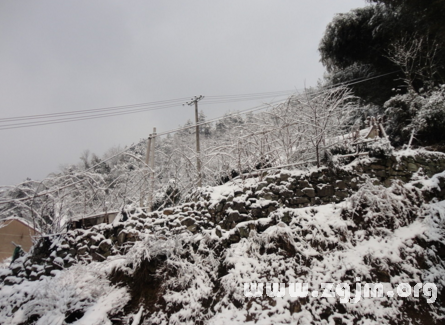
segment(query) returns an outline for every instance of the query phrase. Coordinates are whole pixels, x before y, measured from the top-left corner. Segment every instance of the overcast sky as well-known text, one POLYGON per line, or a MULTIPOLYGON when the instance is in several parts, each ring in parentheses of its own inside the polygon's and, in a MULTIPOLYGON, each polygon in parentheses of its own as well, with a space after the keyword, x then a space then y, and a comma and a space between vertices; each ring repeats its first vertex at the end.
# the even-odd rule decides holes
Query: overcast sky
MULTIPOLYGON (((298 89, 315 84, 324 74, 317 48, 326 27, 335 14, 366 5, 364 0, 281 0, 169 1, 59 0, 0 0, 0 118, 73 111, 166 100, 197 95, 224 95, 254 93, 298 89)), ((58 171, 61 165, 77 163, 85 148, 100 155, 112 147, 129 145, 147 136, 155 125, 160 132, 172 129, 194 117, 193 108, 179 105, 169 109, 90 120, 0 131, 0 185, 12 185, 28 178, 43 179, 48 173, 58 171)), ((238 104, 204 105, 205 99, 200 107, 209 118, 219 116, 228 110, 248 108, 257 105, 258 101, 238 104)))

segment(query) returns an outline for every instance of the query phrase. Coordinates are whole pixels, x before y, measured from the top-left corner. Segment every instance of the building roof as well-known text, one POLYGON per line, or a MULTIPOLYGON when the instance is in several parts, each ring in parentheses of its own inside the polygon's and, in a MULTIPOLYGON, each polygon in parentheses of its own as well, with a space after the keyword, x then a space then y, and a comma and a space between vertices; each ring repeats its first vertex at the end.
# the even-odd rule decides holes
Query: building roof
POLYGON ((74 221, 78 221, 86 219, 92 219, 102 217, 106 215, 117 214, 121 211, 108 211, 106 212, 101 212, 94 215, 84 216, 79 216, 73 217, 69 220, 74 221))
POLYGON ((33 223, 30 221, 23 218, 17 217, 8 217, 6 218, 0 219, 0 228, 6 227, 11 222, 15 220, 36 231, 40 233, 41 231, 38 227, 34 227, 33 223))

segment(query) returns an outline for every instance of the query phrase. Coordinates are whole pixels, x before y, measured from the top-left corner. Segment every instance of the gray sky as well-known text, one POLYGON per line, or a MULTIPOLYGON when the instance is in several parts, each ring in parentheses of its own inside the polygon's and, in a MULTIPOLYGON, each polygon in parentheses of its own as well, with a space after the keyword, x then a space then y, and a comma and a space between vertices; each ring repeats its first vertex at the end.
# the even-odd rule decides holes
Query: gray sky
MULTIPOLYGON (((366 5, 365 0, 276 0, 174 1, 56 0, 0 0, 0 118, 71 111, 150 102, 199 95, 229 95, 298 89, 315 84, 324 72, 317 49, 326 26, 336 14, 366 5)), ((159 131, 172 129, 194 117, 193 108, 179 106, 175 108, 90 120, 0 131, 0 185, 10 185, 23 181, 26 177, 41 179, 51 172, 58 171, 61 164, 77 163, 82 152, 87 149, 100 155, 115 145, 129 145, 147 136, 155 125, 159 131)), ((204 100, 201 107, 209 118, 220 116, 228 110, 249 108, 261 102, 245 102, 240 104, 204 105, 204 100)))

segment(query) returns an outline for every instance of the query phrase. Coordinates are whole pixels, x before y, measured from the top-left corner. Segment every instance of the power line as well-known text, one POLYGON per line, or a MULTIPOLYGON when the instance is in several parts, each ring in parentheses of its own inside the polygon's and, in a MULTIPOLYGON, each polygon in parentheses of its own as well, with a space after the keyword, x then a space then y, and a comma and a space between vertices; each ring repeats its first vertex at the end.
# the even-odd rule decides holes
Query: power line
POLYGON ((176 99, 160 101, 145 103, 116 106, 95 109, 81 110, 65 112, 54 113, 34 115, 22 116, 6 118, 0 118, 0 122, 6 122, 27 119, 36 119, 49 118, 53 117, 71 115, 86 114, 90 114, 103 111, 124 110, 122 109, 134 108, 144 106, 148 106, 168 104, 175 103, 181 103, 187 98, 179 98, 176 99))
MULTIPOLYGON (((4 130, 47 125, 54 124, 78 121, 116 116, 163 109, 177 107, 183 102, 185 98, 179 98, 175 99, 138 104, 108 107, 104 108, 55 113, 23 116, 7 118, 0 118, 0 130, 4 130), (28 120, 39 120, 37 121, 26 121, 28 120), (7 123, 2 125, 1 123, 7 123)), ((230 95, 207 96, 208 99, 201 104, 205 105, 229 103, 265 99, 275 97, 289 96, 291 92, 296 92, 289 90, 281 91, 230 95)), ((328 87, 327 89, 338 87, 344 85, 351 85, 389 75, 398 72, 394 71, 389 73, 377 76, 360 78, 355 79, 328 87)))
POLYGON ((252 97, 256 97, 271 96, 289 94, 287 93, 295 92, 295 88, 290 90, 278 91, 272 92, 268 92, 256 93, 246 94, 228 95, 210 96, 206 96, 206 98, 211 99, 226 99, 237 98, 252 97))
MULTIPOLYGON (((72 183, 46 192, 37 194, 31 197, 10 200, 4 201, 0 201, 0 204, 6 204, 16 202, 21 202, 30 200, 56 192, 66 188, 80 183, 85 181, 87 179, 83 179, 72 183)), ((119 152, 114 155, 109 157, 94 165, 82 172, 84 174, 90 171, 104 163, 134 148, 146 140, 144 139, 119 152)), ((269 107, 269 105, 263 105, 256 107, 245 110, 235 113, 230 114, 204 122, 198 124, 201 125, 211 123, 215 121, 224 119, 230 116, 233 116, 262 109, 269 107)), ((175 129, 161 133, 157 134, 157 136, 168 135, 166 134, 174 133, 178 131, 197 127, 194 125, 190 127, 184 127, 175 129)), ((54 179, 61 178, 63 177, 57 177, 54 179)), ((44 180, 40 181, 43 182, 44 180)))
POLYGON ((273 95, 263 96, 259 96, 252 98, 229 99, 221 100, 209 100, 202 103, 204 105, 214 104, 227 103, 237 102, 246 101, 256 100, 269 98, 286 97, 290 95, 292 93, 288 92, 286 93, 273 95))
POLYGON ((240 94, 222 95, 215 95, 205 96, 208 98, 218 98, 225 97, 223 98, 230 97, 238 97, 249 96, 264 95, 269 94, 271 95, 279 93, 290 92, 295 91, 295 89, 290 89, 288 90, 277 91, 265 92, 252 93, 244 94, 240 94))
MULTIPOLYGON (((140 107, 142 104, 131 105, 116 107, 102 109, 90 110, 85 115, 84 111, 77 111, 73 112, 26 116, 14 118, 0 119, 0 130, 14 129, 18 128, 29 127, 77 121, 124 115, 168 108, 178 107, 183 103, 178 101, 169 103, 165 100, 165 104, 149 107, 140 107), (37 121, 25 121, 28 119, 41 119, 37 121), (45 119, 49 117, 56 117, 53 119, 45 119), (121 109, 125 109, 125 111, 116 111, 121 109), (70 115, 80 115, 78 116, 68 116, 70 115), (11 123, 16 121, 21 123, 11 123), (7 124, 1 125, 1 123, 9 123, 7 124)), ((269 98, 270 97, 276 97, 276 95, 271 96, 262 96, 246 97, 238 99, 235 97, 228 99, 213 100, 207 104, 229 103, 232 102, 245 101, 269 98)))
POLYGON ((106 117, 116 116, 136 113, 157 110, 167 108, 177 107, 179 104, 173 105, 165 105, 156 107, 148 108, 141 108, 130 110, 123 112, 112 112, 93 115, 63 118, 57 119, 39 121, 31 122, 24 122, 4 125, 0 126, 0 130, 12 129, 19 128, 36 126, 52 124, 63 123, 67 122, 94 119, 106 117))
MULTIPOLYGON (((108 107, 95 109, 81 110, 65 112, 54 113, 34 115, 12 117, 8 118, 0 118, 0 123, 5 123, 14 122, 20 120, 36 119, 40 119, 64 116, 73 115, 86 114, 90 114, 107 111, 125 110, 127 109, 145 107, 150 106, 154 106, 176 104, 182 104, 187 98, 184 97, 175 99, 144 103, 108 107)), ((250 94, 234 95, 214 96, 210 96, 213 102, 223 102, 227 100, 252 100, 257 98, 270 97, 285 93, 289 93, 289 91, 281 92, 256 93, 250 94)))
MULTIPOLYGON (((261 110, 270 107, 270 106, 279 102, 284 102, 281 100, 266 104, 264 104, 251 108, 222 116, 212 119, 208 121, 197 124, 198 125, 203 125, 227 118, 227 117, 239 115, 250 112, 261 110)), ((33 197, 4 201, 0 201, 0 204, 5 204, 9 203, 25 201, 33 199, 53 193, 65 188, 72 186, 85 181, 87 179, 83 179, 67 185, 65 185, 56 189, 35 195, 33 197)), ((84 174, 90 171, 104 163, 116 157, 137 146, 145 140, 145 139, 134 144, 120 152, 119 152, 112 156, 105 159, 82 172, 84 174)), ((193 126, 183 127, 167 131, 157 134, 157 136, 161 136, 196 127, 196 125, 191 125, 193 126)), ((387 75, 392 74, 397 72, 392 72, 382 75, 368 78, 353 83, 349 83, 348 85, 355 84, 366 81, 378 78, 387 75)), ((331 90, 336 87, 331 87, 329 88, 314 92, 311 94, 316 94, 326 92, 331 90)), ((346 84, 342 84, 338 87, 346 86, 346 84)), ((54 179, 61 178, 63 177, 57 177, 54 179)), ((42 179, 41 183, 44 181, 42 179)))

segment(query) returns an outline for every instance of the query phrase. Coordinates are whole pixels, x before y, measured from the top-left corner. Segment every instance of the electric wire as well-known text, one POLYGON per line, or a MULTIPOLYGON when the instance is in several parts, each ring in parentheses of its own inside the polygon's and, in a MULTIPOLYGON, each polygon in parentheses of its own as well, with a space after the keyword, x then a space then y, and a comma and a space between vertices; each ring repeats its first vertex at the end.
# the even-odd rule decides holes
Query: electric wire
MULTIPOLYGON (((34 200, 35 198, 47 195, 77 184, 85 181, 87 179, 83 179, 64 186, 29 197, 25 198, 8 200, 6 201, 0 201, 0 204, 6 204, 16 202, 21 202, 30 200, 34 200)), ((146 141, 146 139, 144 139, 132 145, 119 152, 114 155, 109 157, 94 165, 82 172, 84 174, 90 171, 104 163, 128 151, 142 143, 146 141)), ((239 115, 244 113, 258 110, 270 107, 269 105, 261 105, 256 107, 230 114, 217 118, 212 119, 208 121, 197 124, 202 125, 214 122, 215 121, 224 119, 230 116, 239 115)), ((179 128, 156 134, 156 136, 160 136, 165 135, 179 131, 188 129, 196 127, 196 125, 191 126, 179 128)))
MULTIPOLYGON (((14 129, 19 128, 37 126, 77 121, 93 119, 130 114, 163 109, 168 108, 178 107, 183 104, 180 102, 175 103, 160 105, 152 107, 143 107, 128 109, 131 106, 126 106, 124 112, 109 112, 94 114, 98 111, 93 111, 88 113, 89 115, 69 117, 63 117, 62 113, 55 117, 62 117, 48 120, 33 121, 23 121, 19 123, 11 123, 14 120, 2 121, 0 123, 9 123, 9 124, 0 125, 0 130, 14 129)), ((255 100, 260 99, 264 99, 272 97, 277 97, 277 95, 270 96, 254 97, 238 99, 215 100, 205 104, 213 104, 255 100)), ((42 119, 47 117, 38 116, 32 116, 31 119, 42 119)), ((288 96, 289 92, 285 95, 279 95, 280 97, 284 96, 288 96)), ((65 115, 74 115, 72 112, 65 115)), ((19 118, 23 120, 26 118, 25 117, 19 118)), ((116 107, 111 109, 116 110, 116 107)), ((80 113, 74 113, 77 115, 80 113)))
MULTIPOLYGON (((109 107, 96 109, 84 110, 46 114, 23 116, 7 118, 0 118, 0 130, 4 130, 46 125, 93 119, 131 114, 155 110, 177 107, 180 103, 186 99, 185 97, 176 99, 137 104, 109 107), (41 121, 25 121, 31 119, 38 119, 41 121), (23 121, 19 123, 13 123, 11 122, 23 121), (47 118, 52 118, 56 118, 48 120, 47 118), (81 115, 79 116, 71 116, 73 115, 81 115), (3 125, 1 123, 9 123, 3 125)), ((257 93, 230 95, 206 96, 207 100, 200 103, 204 105, 218 104, 256 100, 274 97, 290 96, 291 89, 285 91, 281 91, 257 93)), ((378 76, 358 78, 345 82, 327 87, 327 90, 344 85, 350 85, 392 74, 398 71, 395 71, 378 76)))
POLYGON ((158 110, 166 108, 170 108, 180 106, 177 104, 173 105, 167 105, 155 107, 147 108, 141 108, 130 110, 123 112, 112 112, 93 115, 73 117, 64 118, 49 120, 29 122, 24 122, 11 124, 0 126, 0 130, 12 129, 19 128, 36 126, 52 124, 63 123, 67 122, 94 119, 106 117, 116 116, 136 113, 141 112, 151 111, 158 110))
MULTIPOLYGON (((274 103, 264 104, 251 108, 222 116, 197 124, 198 125, 203 125, 227 118, 227 117, 239 115, 250 112, 257 111, 263 109, 271 107, 269 106, 281 102, 285 102, 281 100, 282 101, 275 101, 274 103)), ((53 193, 65 188, 72 186, 85 181, 87 179, 83 179, 72 183, 55 189, 26 198, 9 200, 5 201, 0 201, 0 204, 4 204, 16 202, 20 202, 29 200, 33 200, 37 197, 39 197, 53 193)), ((94 165, 82 172, 82 173, 86 173, 90 171, 104 163, 120 155, 146 141, 146 138, 131 146, 109 157, 94 165)), ((161 136, 177 132, 181 130, 185 130, 196 127, 196 124, 191 126, 186 127, 182 127, 175 129, 163 132, 156 134, 156 136, 161 136)), ((396 72, 393 72, 382 75, 368 78, 364 80, 358 81, 350 84, 354 84, 378 78, 382 76, 391 74, 396 72)), ((332 89, 324 89, 313 93, 320 93, 328 91, 332 89)), ((336 86, 339 87, 344 86, 344 83, 340 86, 336 86)))
POLYGON ((54 113, 34 115, 22 116, 6 118, 0 118, 0 122, 6 122, 27 119, 40 119, 44 118, 62 116, 71 115, 86 114, 90 114, 102 111, 107 111, 120 110, 130 108, 134 108, 142 106, 146 106, 159 105, 174 103, 181 103, 188 98, 180 98, 176 99, 160 101, 145 103, 125 105, 94 109, 82 110, 54 113))
MULTIPOLYGON (((145 103, 109 107, 96 109, 82 110, 55 113, 34 115, 22 116, 6 118, 0 118, 0 123, 14 122, 18 120, 39 119, 49 118, 62 116, 85 114, 91 114, 106 111, 112 111, 129 109, 133 108, 137 108, 164 105, 177 104, 181 104, 189 98, 183 97, 183 98, 145 103)), ((276 95, 281 95, 289 93, 289 91, 274 92, 260 93, 238 95, 212 96, 206 96, 210 99, 211 97, 213 102, 224 102, 227 100, 236 100, 238 99, 247 100, 266 97, 272 97, 276 95)))

